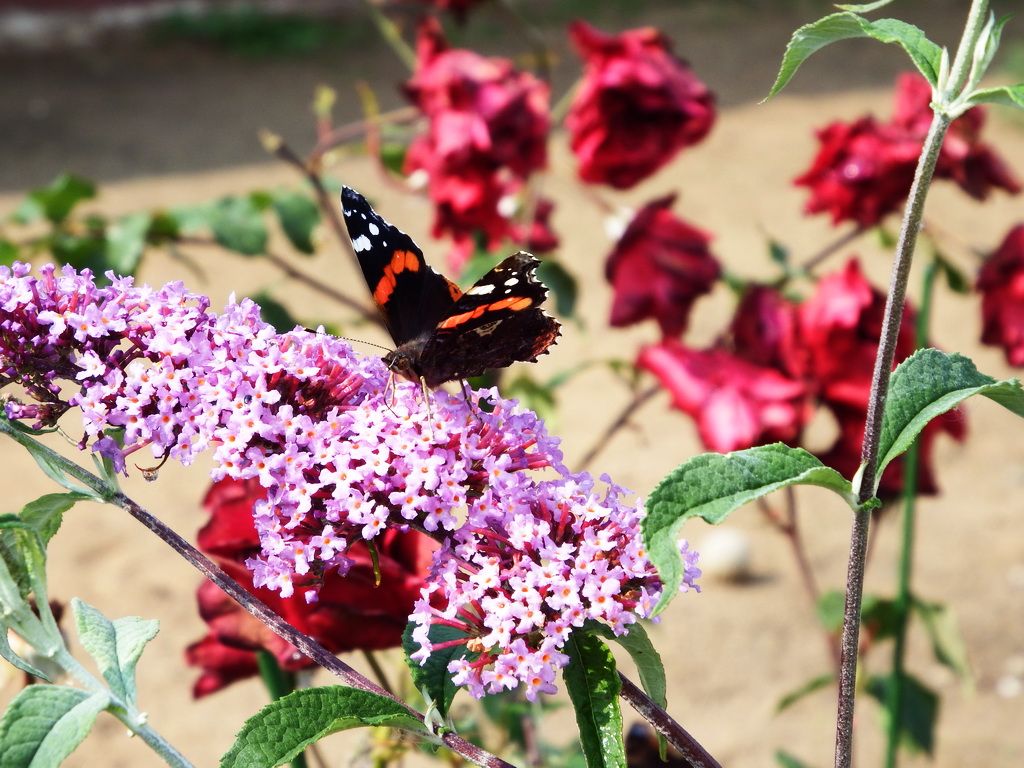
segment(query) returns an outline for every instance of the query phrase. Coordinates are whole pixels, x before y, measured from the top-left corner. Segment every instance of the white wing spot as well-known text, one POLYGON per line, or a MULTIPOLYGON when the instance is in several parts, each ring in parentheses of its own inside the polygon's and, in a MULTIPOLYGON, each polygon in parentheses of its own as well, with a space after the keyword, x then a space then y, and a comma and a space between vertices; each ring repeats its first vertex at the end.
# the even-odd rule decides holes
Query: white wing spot
POLYGON ((377 225, 371 222, 368 227, 370 234, 375 236, 379 234, 379 229, 377 225))
POLYGON ((360 252, 366 250, 370 250, 372 246, 369 238, 364 235, 361 235, 352 241, 353 247, 356 252, 360 252))
POLYGON ((366 220, 367 218, 366 214, 364 213, 359 214, 361 215, 362 219, 366 220))
POLYGON ((505 281, 504 285, 509 286, 513 286, 517 285, 519 281, 517 277, 512 277, 505 281))
POLYGON ((493 284, 486 284, 482 285, 476 285, 467 292, 467 295, 486 295, 493 292, 495 287, 493 284))

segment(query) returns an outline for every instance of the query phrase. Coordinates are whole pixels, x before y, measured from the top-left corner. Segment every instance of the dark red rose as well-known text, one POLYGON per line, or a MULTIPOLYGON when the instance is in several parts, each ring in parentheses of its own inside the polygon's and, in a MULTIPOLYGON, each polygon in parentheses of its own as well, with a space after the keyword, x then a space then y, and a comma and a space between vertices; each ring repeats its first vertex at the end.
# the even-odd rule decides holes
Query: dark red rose
POLYGON ((746 290, 737 308, 730 327, 734 350, 739 357, 757 365, 774 368, 793 378, 804 378, 807 366, 806 355, 799 334, 797 305, 789 301, 773 289, 765 286, 752 286, 746 290))
MULTIPOLYGON (((953 122, 948 131, 941 150, 935 173, 936 178, 950 179, 955 182, 969 195, 980 200, 985 199, 993 189, 1000 188, 1012 193, 1020 192, 1021 184, 1010 169, 991 147, 979 140, 986 118, 986 111, 981 107, 974 107, 953 122)), ((923 141, 932 119, 930 104, 932 96, 930 83, 917 73, 904 73, 897 78, 894 114, 892 124, 905 129, 923 141)))
MULTIPOLYGON (((212 517, 200 533, 200 547, 218 556, 218 562, 225 571, 297 629, 313 637, 333 652, 380 649, 398 646, 414 602, 418 596, 435 544, 416 532, 387 531, 377 542, 381 583, 376 586, 372 560, 364 543, 353 544, 346 553, 354 562, 345 577, 331 571, 325 574, 317 602, 309 603, 300 595, 283 599, 278 592, 252 586, 252 577, 243 562, 258 551, 259 544, 251 516, 252 505, 265 493, 256 481, 223 480, 212 485, 203 504, 212 517)), ((283 668, 292 670, 313 666, 311 661, 249 614, 210 581, 201 584, 197 593, 200 613, 209 628, 206 636, 186 649, 186 662, 203 670, 193 692, 199 697, 257 672, 255 651, 262 649, 272 653, 283 668)))
POLYGON ((803 384, 769 368, 757 366, 740 359, 721 349, 693 350, 672 339, 665 339, 660 344, 642 348, 637 365, 655 374, 672 396, 673 404, 696 420, 702 443, 711 450, 725 452, 776 441, 792 442, 796 440, 809 413, 803 384))
POLYGON ((650 202, 636 214, 608 258, 606 265, 606 277, 613 287, 614 296, 610 322, 614 326, 627 326, 649 318, 656 318, 665 336, 678 336, 686 329, 691 307, 698 297, 708 292, 720 274, 720 266, 709 250, 710 237, 673 214, 670 210, 675 200, 674 194, 650 202))
POLYGON ((528 226, 513 223, 511 235, 513 240, 533 253, 548 253, 558 248, 559 238, 556 232, 551 228, 550 217, 554 209, 554 204, 549 198, 540 198, 536 203, 534 211, 532 224, 528 226))
POLYGON ((809 213, 828 212, 836 224, 847 219, 865 227, 873 226, 888 214, 899 209, 909 193, 922 143, 916 135, 878 122, 872 117, 863 117, 852 123, 835 122, 817 132, 820 148, 809 169, 795 180, 795 184, 809 187, 812 193, 804 209, 809 213))
POLYGON ((572 150, 578 159, 580 177, 586 181, 607 184, 620 189, 632 187, 666 164, 683 148, 695 144, 706 136, 715 120, 714 97, 704 83, 697 78, 687 64, 673 55, 669 41, 654 28, 628 30, 617 35, 606 34, 581 21, 570 25, 570 38, 585 63, 584 76, 566 119, 572 150))
MULTIPOLYGON (((904 74, 897 79, 894 114, 890 121, 883 123, 868 115, 851 123, 836 122, 817 132, 820 147, 810 169, 795 180, 796 184, 809 187, 812 194, 805 207, 808 213, 828 212, 836 224, 847 219, 865 227, 873 226, 903 205, 909 192, 921 149, 931 121, 931 86, 918 74, 904 74)), ((1016 194, 1021 186, 1011 171, 989 146, 978 140, 985 117, 982 108, 974 108, 956 120, 949 129, 936 166, 935 178, 954 180, 965 192, 978 199, 983 199, 996 187, 1016 194)))
POLYGON ((982 295, 983 343, 1002 347, 1008 363, 1014 366, 1024 366, 1024 224, 1018 224, 1010 231, 994 254, 986 260, 978 276, 977 287, 982 295))
POLYGON ((476 232, 483 232, 493 245, 510 235, 510 222, 498 212, 502 199, 517 192, 526 176, 546 166, 549 123, 549 87, 529 73, 517 71, 508 59, 484 57, 470 50, 449 49, 437 20, 429 17, 419 28, 417 68, 404 89, 407 96, 424 114, 428 121, 428 131, 415 139, 406 157, 405 172, 425 176, 427 190, 436 207, 434 236, 452 235, 461 253, 476 232))

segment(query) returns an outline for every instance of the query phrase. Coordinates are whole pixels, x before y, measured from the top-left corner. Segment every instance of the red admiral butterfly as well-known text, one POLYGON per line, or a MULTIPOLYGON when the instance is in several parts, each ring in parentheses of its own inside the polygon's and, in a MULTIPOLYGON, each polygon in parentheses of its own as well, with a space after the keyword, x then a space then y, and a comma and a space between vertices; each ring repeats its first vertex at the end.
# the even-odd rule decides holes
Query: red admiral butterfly
POLYGON ((361 194, 345 186, 340 197, 347 229, 367 283, 397 348, 383 357, 390 370, 432 388, 449 381, 481 375, 487 370, 504 368, 517 361, 532 361, 546 352, 559 336, 559 323, 540 308, 548 292, 533 276, 539 260, 523 251, 504 260, 463 293, 456 284, 431 269, 413 240, 376 213, 361 194))

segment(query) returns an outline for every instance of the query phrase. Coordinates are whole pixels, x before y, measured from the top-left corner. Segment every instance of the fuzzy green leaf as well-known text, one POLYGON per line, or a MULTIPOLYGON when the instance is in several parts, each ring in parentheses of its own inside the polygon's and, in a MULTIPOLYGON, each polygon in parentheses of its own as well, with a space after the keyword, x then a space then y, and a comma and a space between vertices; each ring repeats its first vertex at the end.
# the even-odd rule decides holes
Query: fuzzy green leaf
POLYGON ((95 608, 74 597, 71 602, 81 643, 85 649, 96 662, 110 689, 123 701, 134 707, 136 699, 135 669, 145 645, 159 632, 159 622, 135 617, 126 617, 111 621, 95 608))
POLYGON ((313 233, 320 222, 320 212, 315 202, 305 195, 291 191, 278 191, 272 196, 272 206, 277 215, 284 232, 293 246, 302 253, 311 254, 315 252, 313 233))
POLYGON ((97 715, 109 705, 109 696, 104 692, 89 694, 79 689, 52 685, 32 685, 22 690, 9 705, 0 722, 0 768, 56 768, 68 757, 87 735, 97 715))
POLYGON ((135 272, 143 254, 152 219, 149 213, 135 213, 124 217, 110 225, 106 230, 105 253, 107 265, 119 275, 130 275, 135 272))
POLYGON ((210 214, 209 224, 218 243, 230 250, 246 255, 257 255, 264 251, 268 237, 266 227, 258 205, 254 202, 251 196, 245 197, 229 197, 221 199, 213 208, 210 214))
POLYGON ((268 705, 246 721, 229 751, 221 759, 220 768, 273 768, 289 761, 311 744, 335 732, 361 726, 397 728, 427 734, 423 724, 400 703, 373 693, 345 686, 326 686, 298 690, 268 705))
MULTIPOLYGON (((940 702, 937 694, 910 675, 902 675, 903 693, 899 724, 900 740, 904 745, 914 751, 932 755, 934 746, 934 734, 940 702)), ((866 692, 882 705, 880 712, 883 722, 883 729, 888 731, 888 721, 892 714, 884 707, 894 678, 890 675, 872 677, 867 681, 866 692)))
POLYGON ((969 96, 969 101, 972 106, 980 104, 992 104, 1015 107, 1024 109, 1024 83, 977 90, 969 96))
MULTIPOLYGON (((442 717, 446 717, 456 693, 461 689, 452 682, 452 676, 448 669, 449 662, 464 657, 475 660, 479 654, 470 652, 464 642, 433 651, 422 665, 411 658, 412 654, 419 650, 420 646, 412 637, 412 631, 417 625, 409 621, 403 634, 402 642, 405 658, 417 690, 430 697, 431 701, 442 717)), ((432 645, 469 638, 467 634, 454 627, 435 624, 430 627, 429 638, 432 645)))
POLYGON ((44 495, 26 504, 18 516, 39 534, 44 544, 48 543, 61 525, 63 513, 67 511, 79 501, 94 500, 92 495, 79 493, 61 493, 44 495))
POLYGON ((778 443, 725 454, 706 453, 693 458, 672 471, 652 492, 647 500, 647 514, 642 524, 645 543, 664 585, 664 593, 654 613, 660 612, 676 594, 683 577, 683 566, 677 543, 679 527, 688 519, 699 517, 712 524, 719 524, 734 510, 747 503, 784 487, 800 484, 820 486, 835 491, 852 507, 857 507, 849 482, 805 450, 778 443))
POLYGON ((841 10, 856 13, 868 13, 881 8, 894 2, 894 0, 878 0, 872 2, 857 4, 835 4, 841 10))
POLYGON ((626 761, 622 727, 622 719, 618 698, 621 685, 612 654, 604 642, 593 634, 575 630, 563 648, 571 660, 562 672, 568 694, 574 708, 583 750, 589 768, 626 768, 626 761))
POLYGON ((954 408, 972 395, 984 395, 1020 416, 1024 416, 1024 390, 1017 379, 997 380, 979 372, 970 358, 957 354, 948 354, 931 348, 919 350, 900 364, 892 374, 889 394, 886 401, 880 440, 878 469, 876 475, 876 489, 887 465, 907 450, 926 425, 933 419, 954 408))
POLYGON ((830 15, 801 27, 795 31, 788 45, 776 80, 766 98, 770 98, 779 92, 787 85, 798 69, 811 55, 830 44, 841 40, 857 38, 871 38, 887 44, 898 44, 905 50, 917 68, 933 86, 937 84, 942 54, 941 48, 927 38, 921 29, 896 19, 883 19, 873 22, 849 11, 830 15))

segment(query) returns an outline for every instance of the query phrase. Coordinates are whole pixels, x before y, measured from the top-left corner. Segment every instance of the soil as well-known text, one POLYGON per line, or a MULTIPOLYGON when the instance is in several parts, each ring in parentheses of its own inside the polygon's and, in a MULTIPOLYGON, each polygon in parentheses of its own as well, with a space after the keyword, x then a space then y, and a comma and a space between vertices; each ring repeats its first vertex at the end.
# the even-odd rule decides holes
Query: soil
MULTIPOLYGON (((20 191, 70 168, 104 182, 96 208, 112 213, 210 200, 218 195, 297 182, 291 169, 266 161, 253 135, 263 125, 279 131, 300 148, 309 145, 308 103, 313 86, 324 80, 348 87, 357 76, 374 82, 385 106, 399 103, 390 86, 403 74, 384 48, 365 42, 300 59, 245 59, 184 43, 142 46, 123 42, 88 51, 0 60, 1 217, 14 208, 20 191)), ((813 130, 829 121, 889 110, 889 85, 903 62, 891 51, 850 41, 813 59, 785 95, 760 106, 789 31, 829 9, 825 2, 633 3, 629 15, 615 2, 598 19, 608 29, 656 23, 720 96, 723 109, 710 138, 615 203, 634 205, 673 189, 682 190, 676 211, 715 235, 714 250, 731 273, 771 276, 765 236, 783 241, 797 258, 809 256, 837 235, 824 220, 802 216, 804 193, 790 184, 814 154, 813 130)), ((990 401, 968 405, 970 434, 962 445, 941 438, 935 449, 943 495, 920 501, 914 588, 920 598, 945 601, 956 613, 973 669, 974 685, 964 686, 934 660, 919 625, 911 631, 909 670, 942 695, 933 766, 1024 766, 1023 697, 1004 682, 1024 666, 1024 447, 1019 424, 990 401)), ((831 761, 835 700, 829 688, 777 715, 778 698, 829 668, 830 661, 787 543, 753 507, 737 513, 725 524, 750 538, 753 575, 742 583, 705 579, 703 593, 681 596, 651 634, 669 669, 670 710, 726 767, 759 768, 775 765, 773 753, 782 748, 819 767, 831 761)), ((152 724, 199 766, 214 766, 243 720, 265 701, 260 684, 251 680, 194 703, 189 690, 196 674, 182 665, 182 649, 205 632, 193 602, 198 576, 160 541, 116 509, 83 504, 70 513, 50 548, 51 595, 64 601, 76 595, 112 616, 135 614, 160 619, 161 630, 139 665, 140 697, 152 724)), ((563 236, 562 258, 581 282, 581 326, 570 326, 557 348, 536 367, 544 377, 593 359, 630 359, 656 329, 607 330, 609 292, 601 273, 607 242, 601 213, 581 192, 563 136, 556 136, 545 189, 558 203, 553 224, 563 236)), ((345 321, 344 311, 262 262, 193 248, 187 261, 153 254, 140 274, 151 285, 178 278, 222 304, 231 292, 250 295, 268 288, 303 319, 345 321)), ((671 468, 701 450, 692 424, 660 394, 609 444, 591 468, 643 493, 671 468)), ((928 219, 948 233, 946 255, 970 274, 1023 213, 1020 200, 1000 195, 981 205, 940 183, 929 201, 928 219)), ((552 430, 561 435, 570 466, 583 456, 630 395, 603 365, 578 374, 564 389, 552 430)), ((824 590, 843 586, 850 514, 823 490, 797 494, 811 566, 824 590)), ((203 469, 167 465, 153 484, 133 472, 125 491, 190 538, 203 522, 198 504, 207 483, 203 469)), ((980 369, 998 377, 1013 375, 997 349, 981 347, 978 299, 939 291, 933 335, 940 346, 972 355, 980 369)), ((386 187, 367 159, 352 155, 331 171, 354 186, 372 190, 382 213, 428 244, 428 204, 386 187)), ((67 766, 150 766, 159 761, 112 718, 104 716, 67 766)), ((1 444, 0 478, 9 511, 53 488, 24 452, 1 444)), ((894 592, 899 521, 889 514, 876 528, 867 590, 886 596, 894 592)), ((297 267, 358 296, 362 280, 327 234, 318 256, 296 259, 297 267)), ((724 288, 698 303, 688 341, 709 343, 725 324, 732 300, 724 288)), ((907 2, 909 16, 951 43, 964 2, 907 2)), ((858 765, 879 765, 882 743, 877 706, 864 695, 858 705, 858 765)), ((1019 123, 994 112, 985 134, 1024 175, 1024 131, 1019 123)), ((890 257, 875 236, 863 236, 829 263, 857 254, 875 284, 885 285, 890 257)), ((355 764, 366 735, 356 732, 325 741, 333 766, 355 764)), ((495 33, 502 18, 489 11, 474 27, 488 50, 517 47, 495 33)), ((564 708, 545 721, 543 734, 556 742, 572 731, 571 714, 564 708)), ((556 94, 568 82, 575 62, 566 54, 556 70, 556 94)), ((889 664, 885 649, 869 655, 863 671, 883 673, 889 664)), ((683 532, 698 546, 711 529, 696 523, 683 532)), ((358 111, 355 97, 344 91, 341 116, 358 111)), ((396 679, 401 661, 386 653, 389 672, 396 679)), ((823 422, 814 432, 824 445, 832 426, 823 422)), ((385 341, 361 327, 360 338, 385 341)))

